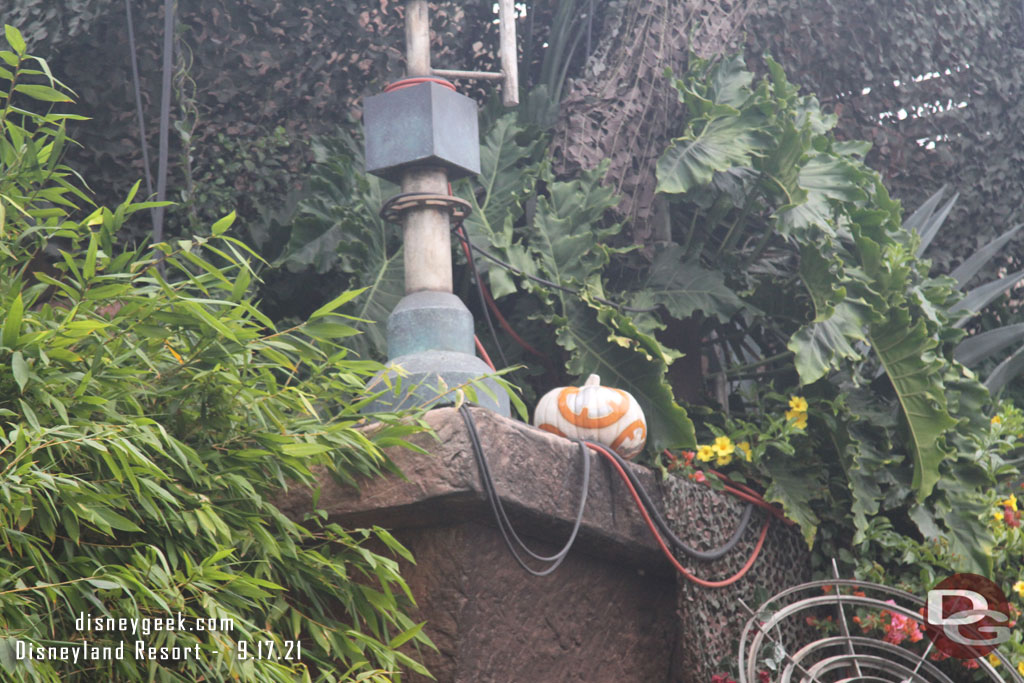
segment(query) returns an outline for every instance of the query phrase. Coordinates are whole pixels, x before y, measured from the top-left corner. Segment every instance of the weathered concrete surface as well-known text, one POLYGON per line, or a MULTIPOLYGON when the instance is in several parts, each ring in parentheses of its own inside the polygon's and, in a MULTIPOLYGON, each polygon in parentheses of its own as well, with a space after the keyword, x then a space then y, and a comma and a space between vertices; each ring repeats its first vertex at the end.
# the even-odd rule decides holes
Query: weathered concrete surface
MULTIPOLYGON (((762 555, 747 576, 726 589, 699 588, 678 576, 658 550, 623 484, 595 454, 588 453, 592 466, 587 507, 579 538, 562 567, 545 578, 527 575, 506 551, 488 507, 465 427, 456 409, 441 408, 426 415, 437 436, 417 435, 412 440, 432 455, 392 448, 387 454, 406 476, 366 480, 357 491, 322 474, 319 505, 332 520, 350 526, 376 524, 387 527, 413 552, 418 564, 401 566, 419 604, 419 615, 440 653, 422 652, 419 656, 441 683, 674 682, 707 682, 724 658, 734 658, 737 637, 747 617, 737 598, 754 607, 757 586, 771 594, 809 578, 809 559, 798 533, 773 521, 762 555)), ((573 443, 482 409, 472 410, 497 489, 520 534, 540 552, 550 554, 563 544, 575 516, 582 477, 580 454, 573 443)), ((680 479, 661 485, 646 468, 631 466, 682 539, 703 550, 720 544, 730 535, 744 507, 736 499, 680 479)), ((756 541, 763 515, 755 513, 753 522, 735 551, 712 563, 680 560, 700 577, 718 580, 730 576, 746 561, 756 541)), ((278 503, 288 515, 299 519, 312 508, 312 491, 292 490, 278 503)))
MULTIPOLYGON (((440 650, 436 653, 424 651, 421 659, 438 681, 514 683, 552 682, 619 683, 627 681, 669 681, 677 629, 675 614, 675 583, 673 578, 644 576, 640 570, 574 550, 554 573, 542 578, 531 577, 512 561, 495 528, 474 521, 447 526, 404 530, 400 536, 417 558, 416 568, 402 568, 421 607, 413 619, 428 619, 428 633, 440 650)), ((528 540, 537 552, 556 553, 559 544, 528 540)), ((409 680, 424 683, 427 679, 413 675, 409 680)))
MULTIPOLYGON (((408 439, 431 453, 428 457, 407 449, 389 449, 386 454, 406 476, 366 481, 356 490, 337 481, 325 472, 320 475, 320 506, 330 517, 354 526, 374 524, 394 528, 450 523, 490 513, 466 428, 456 408, 439 408, 425 416, 436 436, 421 434, 408 439)), ((507 510, 521 523, 551 531, 553 540, 568 534, 577 511, 582 478, 582 466, 578 447, 572 442, 485 410, 472 410, 496 487, 507 510)), ((583 549, 608 554, 627 562, 660 565, 657 547, 619 479, 594 452, 586 453, 591 460, 591 478, 586 509, 578 544, 583 549)), ((312 507, 312 491, 294 490, 277 503, 286 514, 299 518, 312 507)), ((651 471, 634 465, 634 470, 653 499, 660 503, 662 493, 651 471)))

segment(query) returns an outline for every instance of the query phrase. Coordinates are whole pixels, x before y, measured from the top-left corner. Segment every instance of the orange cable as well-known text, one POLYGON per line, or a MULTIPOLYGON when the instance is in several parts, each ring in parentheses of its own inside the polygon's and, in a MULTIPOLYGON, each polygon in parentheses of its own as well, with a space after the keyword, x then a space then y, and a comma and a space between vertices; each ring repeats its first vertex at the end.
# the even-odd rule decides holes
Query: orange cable
POLYGON ((770 518, 766 517, 763 523, 757 543, 749 558, 736 574, 726 579, 719 581, 712 581, 701 579, 693 574, 680 564, 666 544, 660 533, 657 529, 628 476, 613 456, 605 449, 595 444, 587 442, 588 447, 602 455, 613 465, 625 483, 648 527, 663 553, 678 572, 691 581, 703 587, 714 588, 726 587, 736 582, 748 573, 762 550, 770 522, 770 518))

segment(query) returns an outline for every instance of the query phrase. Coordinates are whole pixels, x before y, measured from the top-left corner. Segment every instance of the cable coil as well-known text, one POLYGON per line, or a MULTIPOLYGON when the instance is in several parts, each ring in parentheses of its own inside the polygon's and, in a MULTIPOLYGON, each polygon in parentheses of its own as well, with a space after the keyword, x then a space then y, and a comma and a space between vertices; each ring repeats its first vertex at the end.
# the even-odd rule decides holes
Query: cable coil
POLYGON ((571 534, 562 548, 553 555, 545 556, 535 553, 526 545, 515 531, 494 486, 493 478, 482 448, 475 422, 467 405, 463 404, 459 408, 460 414, 466 425, 475 458, 481 475, 481 479, 500 532, 507 548, 521 567, 532 575, 539 577, 551 574, 565 559, 575 540, 581 525, 586 504, 590 477, 590 459, 581 440, 577 442, 583 461, 583 479, 578 510, 571 534), (542 570, 536 570, 529 566, 517 551, 516 546, 536 561, 552 563, 542 570))
POLYGON ((675 536, 655 508, 651 499, 623 459, 612 450, 588 441, 576 440, 583 460, 583 480, 579 506, 569 539, 558 552, 549 556, 540 555, 529 548, 514 530, 494 485, 493 479, 473 417, 467 405, 463 404, 458 409, 465 423, 484 489, 505 545, 519 565, 530 574, 538 577, 550 574, 563 562, 578 535, 585 509, 590 477, 590 458, 584 447, 589 448, 607 459, 625 483, 639 510, 660 549, 677 571, 690 580, 705 587, 724 587, 736 582, 750 570, 762 550, 771 518, 766 516, 760 530, 759 537, 751 554, 741 569, 729 578, 718 581, 701 580, 680 564, 666 543, 664 536, 672 546, 696 559, 708 561, 720 558, 737 546, 748 527, 754 505, 748 504, 735 531, 723 545, 711 551, 700 551, 690 547, 675 536), (522 556, 520 551, 537 561, 552 563, 541 570, 533 569, 522 556))

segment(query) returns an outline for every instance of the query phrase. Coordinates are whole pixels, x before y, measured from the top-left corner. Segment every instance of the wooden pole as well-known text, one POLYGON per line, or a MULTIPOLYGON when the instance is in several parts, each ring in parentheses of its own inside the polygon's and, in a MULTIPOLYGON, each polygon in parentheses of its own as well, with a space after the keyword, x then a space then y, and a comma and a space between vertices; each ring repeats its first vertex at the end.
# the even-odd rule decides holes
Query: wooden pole
POLYGON ((430 34, 428 4, 427 0, 408 0, 406 7, 406 43, 407 77, 422 77, 431 75, 430 60, 430 34))
MULTIPOLYGON (((438 291, 452 293, 453 287, 449 214, 444 210, 422 207, 404 211, 403 220, 405 290, 407 294, 422 291, 438 291)), ((406 48, 408 77, 431 76, 428 0, 408 0, 406 7, 406 48)), ((408 170, 402 175, 401 186, 403 193, 448 194, 447 172, 442 168, 417 167, 408 170)))
POLYGON ((507 106, 516 106, 519 102, 519 89, 517 64, 518 60, 514 0, 499 0, 500 42, 501 68, 504 75, 502 90, 503 104, 507 106))

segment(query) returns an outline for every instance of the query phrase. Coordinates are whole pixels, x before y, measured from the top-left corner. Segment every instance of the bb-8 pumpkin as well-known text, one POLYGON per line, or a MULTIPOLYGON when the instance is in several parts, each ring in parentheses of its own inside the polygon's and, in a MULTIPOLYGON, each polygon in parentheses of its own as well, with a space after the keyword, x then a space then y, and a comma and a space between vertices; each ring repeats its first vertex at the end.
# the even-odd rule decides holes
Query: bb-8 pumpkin
POLYGON ((582 387, 559 387, 551 390, 540 399, 534 413, 534 425, 540 429, 566 438, 589 440, 612 448, 625 458, 632 458, 644 448, 647 432, 646 423, 642 410, 633 396, 620 389, 601 386, 599 375, 591 374, 582 387))

